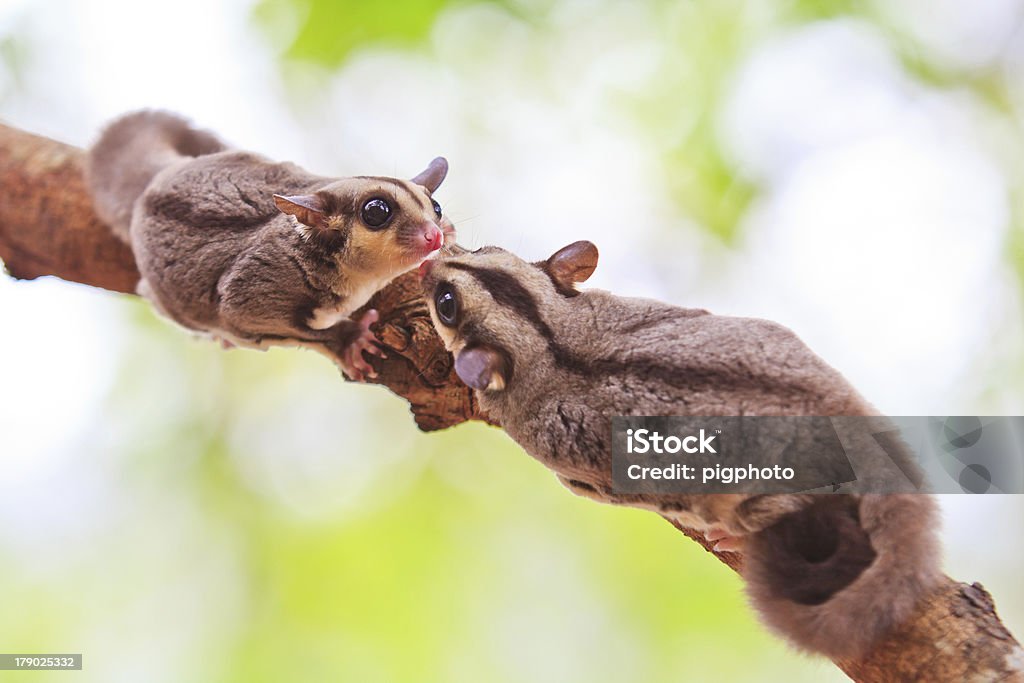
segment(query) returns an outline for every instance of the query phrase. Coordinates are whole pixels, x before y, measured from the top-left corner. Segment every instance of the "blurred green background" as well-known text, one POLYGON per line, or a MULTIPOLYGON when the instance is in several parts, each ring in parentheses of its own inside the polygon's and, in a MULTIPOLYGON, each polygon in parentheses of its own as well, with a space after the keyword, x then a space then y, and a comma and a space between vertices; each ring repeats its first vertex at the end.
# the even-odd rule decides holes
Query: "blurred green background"
MULTIPOLYGON (((596 285, 727 313, 770 317, 793 327, 883 410, 896 414, 1021 414, 1024 409, 1024 244, 1021 203, 1024 186, 1024 2, 866 2, 814 0, 588 2, 399 0, 387 4, 302 0, 154 3, 53 1, 0 5, 0 116, 7 123, 85 146, 103 122, 132 107, 159 106, 183 112, 237 144, 326 173, 413 174, 436 153, 448 156, 453 170, 438 196, 468 247, 495 242, 537 259, 576 239, 593 239, 603 251, 596 285)), ((58 282, 15 283, 0 280, 0 435, 0 652, 83 652, 82 673, 0 674, 5 681, 535 681, 844 680, 833 665, 794 654, 756 624, 734 574, 653 514, 605 507, 573 497, 498 430, 472 424, 430 435, 417 432, 404 403, 381 388, 343 384, 328 360, 297 350, 225 351, 165 323, 140 301, 58 282)), ((1023 504, 1018 496, 944 499, 948 571, 957 578, 986 583, 1011 630, 1024 632, 1023 504)))

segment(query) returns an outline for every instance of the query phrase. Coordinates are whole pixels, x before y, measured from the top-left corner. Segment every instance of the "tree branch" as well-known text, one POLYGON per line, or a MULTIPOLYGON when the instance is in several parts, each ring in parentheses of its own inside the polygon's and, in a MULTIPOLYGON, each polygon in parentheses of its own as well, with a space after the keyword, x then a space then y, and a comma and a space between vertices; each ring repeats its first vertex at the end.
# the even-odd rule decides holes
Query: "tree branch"
MULTIPOLYGON (((12 277, 30 279, 48 275, 117 292, 133 293, 139 277, 131 251, 96 217, 83 178, 83 153, 76 148, 0 125, 0 183, 4 189, 0 208, 0 256, 12 277)), ((978 584, 968 585, 947 578, 920 607, 916 616, 860 661, 836 661, 837 665, 854 680, 871 683, 897 680, 958 681, 1024 681, 1024 651, 999 620, 990 595, 978 584)), ((434 331, 414 273, 398 279, 367 304, 381 312, 377 335, 389 349, 389 358, 379 364, 378 382, 408 401, 418 427, 427 431, 445 428, 469 420, 486 420, 471 392, 455 376, 452 360, 434 331)), ((736 571, 740 569, 740 557, 733 553, 714 553, 718 559, 736 571)), ((673 523, 682 532, 712 552, 702 535, 673 523)))
MULTIPOLYGON (((118 292, 134 293, 139 276, 132 253, 96 216, 83 177, 83 153, 74 147, 0 125, 0 182, 4 196, 0 206, 0 257, 13 277, 26 280, 49 275, 118 292)), ((378 337, 390 348, 389 359, 377 362, 379 377, 374 381, 384 385, 409 402, 417 425, 425 431, 437 430, 473 419, 486 421, 471 392, 456 377, 451 358, 435 334, 414 273, 408 273, 379 293, 366 305, 379 310, 378 337)))

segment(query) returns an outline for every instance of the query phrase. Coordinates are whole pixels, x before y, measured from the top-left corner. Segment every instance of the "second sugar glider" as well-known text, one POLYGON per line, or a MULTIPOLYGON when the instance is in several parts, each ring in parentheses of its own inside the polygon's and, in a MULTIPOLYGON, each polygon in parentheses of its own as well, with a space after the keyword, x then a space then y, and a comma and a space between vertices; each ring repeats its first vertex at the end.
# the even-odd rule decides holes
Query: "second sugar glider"
POLYGON ((450 240, 455 230, 433 195, 447 174, 447 162, 439 157, 411 181, 385 177, 332 178, 312 174, 291 163, 279 163, 250 152, 233 150, 211 134, 192 127, 186 120, 167 112, 141 111, 121 117, 108 126, 87 156, 87 174, 97 213, 132 248, 142 278, 137 289, 165 315, 189 329, 210 334, 237 345, 257 347, 279 344, 299 344, 328 352, 353 380, 374 374, 362 352, 381 353, 369 328, 378 316, 372 309, 355 321, 349 317, 395 277, 415 267, 450 240))
POLYGON ((568 245, 544 261, 532 264, 500 248, 487 247, 426 262, 421 268, 423 290, 436 330, 454 356, 457 375, 474 390, 480 404, 526 451, 551 469, 576 493, 604 502, 648 508, 704 533, 721 550, 740 550, 748 594, 767 624, 801 648, 838 658, 863 655, 880 637, 905 620, 941 578, 935 500, 924 494, 616 494, 612 487, 611 441, 613 416, 695 415, 874 416, 873 409, 838 372, 807 348, 792 331, 770 321, 719 316, 645 299, 620 297, 604 291, 577 289, 596 268, 598 251, 586 241, 568 245))

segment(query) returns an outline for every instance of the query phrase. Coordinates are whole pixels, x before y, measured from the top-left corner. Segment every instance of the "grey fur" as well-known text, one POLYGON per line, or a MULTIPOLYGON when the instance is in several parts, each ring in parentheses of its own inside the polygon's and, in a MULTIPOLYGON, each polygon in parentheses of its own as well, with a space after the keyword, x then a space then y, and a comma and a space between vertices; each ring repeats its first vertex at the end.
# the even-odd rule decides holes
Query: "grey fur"
POLYGON ((423 276, 424 292, 437 330, 456 357, 456 367, 475 388, 480 404, 526 451, 550 468, 576 493, 604 502, 649 508, 703 532, 718 527, 742 540, 749 596, 768 624, 800 648, 842 658, 863 654, 880 636, 905 619, 939 579, 936 508, 931 496, 914 494, 828 496, 837 503, 821 509, 815 495, 615 495, 611 485, 611 417, 618 415, 805 415, 856 416, 876 414, 842 376, 811 351, 789 329, 770 321, 717 316, 700 309, 685 309, 650 300, 619 297, 600 290, 576 291, 597 265, 594 245, 577 243, 534 265, 494 246, 434 261, 423 276), (448 290, 457 301, 458 313, 453 325, 439 317, 436 295, 448 290), (789 542, 794 539, 819 543, 814 549, 789 542), (801 590, 789 590, 796 581, 808 582, 801 590), (828 562, 814 555, 824 547, 828 562))
POLYGON ((449 220, 435 215, 430 196, 443 179, 448 164, 436 158, 424 173, 432 188, 393 178, 330 178, 312 174, 291 163, 276 163, 253 153, 232 150, 210 133, 194 129, 186 120, 167 112, 141 111, 113 121, 88 154, 87 175, 98 213, 117 235, 131 244, 142 277, 138 290, 170 318, 189 329, 208 333, 236 344, 259 347, 278 343, 308 345, 334 356, 351 377, 373 372, 360 353, 374 350, 369 318, 356 322, 347 316, 396 276, 415 267, 454 232, 449 220), (387 200, 395 211, 384 229, 371 230, 360 218, 361 206, 376 196, 387 200))

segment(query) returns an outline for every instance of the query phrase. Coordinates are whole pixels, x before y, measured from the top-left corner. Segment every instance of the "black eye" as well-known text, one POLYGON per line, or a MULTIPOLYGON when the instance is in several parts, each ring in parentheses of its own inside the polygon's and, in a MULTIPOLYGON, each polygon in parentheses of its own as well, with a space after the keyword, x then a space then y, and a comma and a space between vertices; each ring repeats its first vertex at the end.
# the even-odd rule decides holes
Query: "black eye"
POLYGON ((449 286, 443 285, 437 289, 435 296, 435 307, 438 317, 442 323, 450 327, 455 327, 458 311, 458 304, 454 293, 449 286))
POLYGON ((436 217, 440 219, 442 216, 442 209, 440 205, 437 201, 432 198, 431 200, 432 204, 436 217))
POLYGON ((379 229, 384 227, 390 220, 392 216, 392 209, 390 205, 386 200, 379 198, 369 199, 363 206, 362 211, 362 221, 369 227, 373 229, 379 229))

